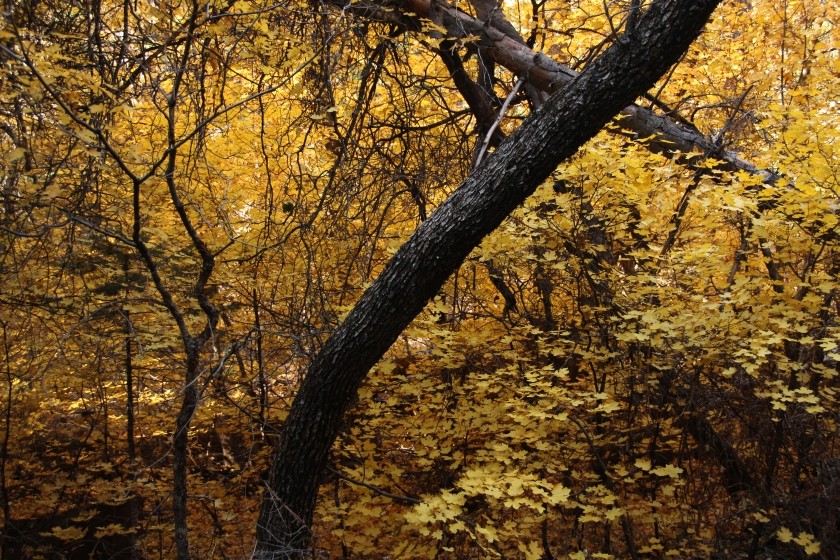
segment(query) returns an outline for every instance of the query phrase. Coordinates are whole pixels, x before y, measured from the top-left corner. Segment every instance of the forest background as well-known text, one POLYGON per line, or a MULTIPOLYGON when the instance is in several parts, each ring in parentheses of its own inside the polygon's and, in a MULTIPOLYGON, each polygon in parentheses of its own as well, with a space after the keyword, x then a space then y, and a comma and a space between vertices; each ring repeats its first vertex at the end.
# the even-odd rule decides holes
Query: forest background
MULTIPOLYGON (((632 1, 429 2, 97 1, 5 1, 0 32, 0 330, 0 492, 3 558, 250 558, 274 447, 302 379, 329 337, 407 238, 555 91, 612 45, 652 3, 632 1)), ((306 545, 315 554, 340 558, 837 558, 840 554, 838 215, 840 208, 840 54, 835 3, 819 0, 722 1, 702 35, 663 79, 555 172, 466 259, 367 377, 346 414, 331 452, 306 545)))

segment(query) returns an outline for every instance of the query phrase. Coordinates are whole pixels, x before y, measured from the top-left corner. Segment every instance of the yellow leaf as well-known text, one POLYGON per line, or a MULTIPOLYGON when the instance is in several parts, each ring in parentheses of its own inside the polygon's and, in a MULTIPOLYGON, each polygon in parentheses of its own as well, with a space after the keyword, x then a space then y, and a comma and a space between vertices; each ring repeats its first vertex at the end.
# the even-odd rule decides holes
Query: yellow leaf
POLYGON ((801 532, 792 540, 801 546, 809 556, 820 552, 820 543, 816 541, 813 535, 805 532, 801 532))
POLYGON ((522 481, 518 479, 513 479, 510 483, 507 492, 510 496, 518 496, 523 494, 524 490, 522 481))
POLYGON ((651 462, 648 460, 643 459, 639 459, 634 463, 636 467, 644 471, 649 471, 651 468, 651 462))
POLYGON ((791 542, 793 535, 790 530, 785 527, 781 527, 776 533, 777 538, 778 537, 781 542, 786 543, 791 542))
POLYGON ((495 543, 498 539, 498 535, 495 528, 491 526, 487 527, 476 526, 476 532, 484 536, 489 543, 495 543))
POLYGON ((50 536, 55 537, 62 541, 68 541, 79 540, 85 536, 85 530, 75 526, 71 526, 66 528, 58 527, 53 527, 50 532, 40 533, 44 536, 50 536))
POLYGON ((683 471, 683 469, 670 464, 665 466, 656 468, 650 472, 659 476, 667 476, 673 478, 678 478, 683 471))
POLYGON ((23 148, 18 147, 6 153, 3 157, 4 160, 9 163, 12 163, 19 160, 23 158, 26 152, 23 148))
POLYGON ((567 502, 569 498, 571 491, 570 489, 566 488, 562 484, 557 484, 552 490, 547 500, 550 504, 555 505, 567 502))
POLYGON ((108 525, 101 527, 97 530, 95 534, 97 538, 100 538, 108 536, 128 534, 134 532, 134 528, 127 528, 117 523, 113 523, 108 525))
POLYGON ((393 372, 397 365, 391 360, 383 360, 379 365, 380 370, 383 374, 388 375, 393 372))
POLYGON ((608 509, 605 515, 606 519, 611 521, 616 519, 620 517, 624 512, 621 507, 616 507, 608 509))

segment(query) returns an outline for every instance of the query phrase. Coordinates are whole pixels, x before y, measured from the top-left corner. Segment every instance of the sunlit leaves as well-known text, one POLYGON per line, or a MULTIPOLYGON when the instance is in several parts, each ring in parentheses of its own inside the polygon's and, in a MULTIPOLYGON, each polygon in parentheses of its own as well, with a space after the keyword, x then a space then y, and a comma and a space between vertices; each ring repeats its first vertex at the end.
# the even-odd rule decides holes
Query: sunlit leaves
POLYGON ((782 527, 775 533, 781 542, 785 543, 794 542, 802 547, 806 555, 811 556, 819 553, 821 549, 819 542, 814 539, 814 536, 808 533, 802 532, 795 536, 793 534, 787 527, 782 527))
POLYGON ((69 527, 55 527, 46 535, 54 536, 62 541, 72 541, 80 539, 85 536, 85 531, 78 527, 73 526, 69 527))
MULTIPOLYGON (((629 530, 641 556, 730 556, 761 525, 760 547, 791 546, 810 556, 824 555, 832 540, 805 524, 804 508, 822 512, 836 465, 838 237, 837 17, 830 2, 724 2, 707 35, 655 92, 663 113, 683 117, 720 144, 781 177, 771 185, 758 174, 724 171, 707 152, 665 157, 611 131, 594 139, 477 249, 371 374, 337 442, 314 529, 316 545, 336 556, 449 557, 625 557, 629 530)), ((86 3, 37 3, 0 34, 15 56, 4 58, 2 166, 3 396, 9 390, 8 494, 13 519, 34 519, 78 501, 118 507, 143 496, 138 528, 108 522, 91 531, 98 539, 136 534, 147 550, 170 551, 171 425, 183 392, 183 342, 133 245, 133 185, 138 180, 139 235, 191 330, 208 324, 195 297, 201 263, 172 201, 172 188, 217 264, 205 290, 223 317, 201 354, 201 403, 193 416, 191 472, 195 553, 244 557, 250 552, 255 506, 273 438, 308 362, 353 302, 418 224, 470 172, 476 125, 432 47, 440 46, 445 30, 427 21, 416 34, 365 21, 350 8, 313 16, 309 3, 204 2, 195 30, 185 34, 191 5, 179 2, 139 3, 123 22, 122 3, 104 2, 97 34, 86 3), (128 362, 134 376, 135 458, 128 460, 128 362), (233 340, 241 343, 219 370, 213 368, 233 340), (173 139, 178 152, 171 173, 165 170, 173 139), (170 97, 179 72, 185 85, 170 97)), ((629 2, 583 2, 501 6, 517 29, 536 29, 535 44, 557 60, 577 67, 620 32, 629 2)), ((70 544, 88 535, 93 513, 83 512, 66 526, 44 526, 45 537, 70 544)), ((480 56, 472 38, 453 45, 473 76, 480 56)), ((497 67, 497 96, 511 78, 497 67)), ((528 103, 517 98, 511 115, 526 115, 528 103)))

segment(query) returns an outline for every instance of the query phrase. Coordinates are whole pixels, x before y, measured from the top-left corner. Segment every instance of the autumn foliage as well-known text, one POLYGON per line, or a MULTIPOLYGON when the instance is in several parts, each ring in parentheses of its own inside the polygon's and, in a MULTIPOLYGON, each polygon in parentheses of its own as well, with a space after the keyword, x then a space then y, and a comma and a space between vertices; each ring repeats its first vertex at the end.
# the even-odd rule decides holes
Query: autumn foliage
MULTIPOLYGON (((2 558, 169 558, 188 550, 193 558, 249 558, 273 445, 305 370, 342 319, 404 241, 499 143, 453 81, 453 60, 482 87, 503 135, 512 132, 546 97, 498 63, 489 63, 475 38, 460 38, 388 1, 337 3, 332 1, 5 2, 0 35, 0 481, 2 558)), ((821 0, 724 1, 689 54, 638 104, 708 140, 709 150, 680 151, 627 131, 620 116, 570 160, 473 252, 369 375, 332 451, 312 529, 312 554, 337 558, 836 558, 840 556, 840 280, 840 39, 837 7, 821 0)), ((500 10, 531 49, 579 71, 616 39, 637 2, 504 2, 500 10)))

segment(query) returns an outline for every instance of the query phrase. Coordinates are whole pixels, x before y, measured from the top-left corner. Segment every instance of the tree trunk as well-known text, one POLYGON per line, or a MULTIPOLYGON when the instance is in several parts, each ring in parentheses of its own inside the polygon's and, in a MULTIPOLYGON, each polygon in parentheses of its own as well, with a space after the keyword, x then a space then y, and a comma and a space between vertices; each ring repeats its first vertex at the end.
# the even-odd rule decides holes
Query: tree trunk
POLYGON ((189 560, 188 513, 188 471, 189 433, 191 421, 198 404, 199 396, 197 385, 199 362, 199 351, 194 346, 187 349, 186 379, 181 406, 175 425, 175 431, 173 435, 173 504, 176 556, 179 560, 189 560))
POLYGON ((525 121, 418 229, 396 254, 324 346, 309 368, 281 433, 258 520, 256 559, 304 558, 321 477, 344 414, 366 374, 472 250, 542 183, 560 162, 572 155, 622 109, 643 93, 678 60, 700 32, 719 0, 656 0, 639 20, 634 33, 624 35, 587 69, 549 99, 541 109, 525 121))

